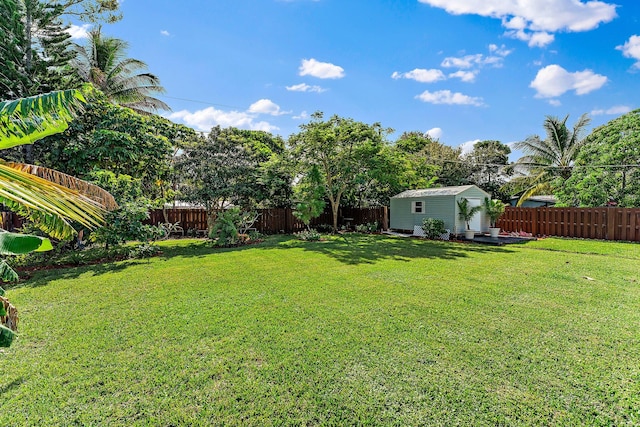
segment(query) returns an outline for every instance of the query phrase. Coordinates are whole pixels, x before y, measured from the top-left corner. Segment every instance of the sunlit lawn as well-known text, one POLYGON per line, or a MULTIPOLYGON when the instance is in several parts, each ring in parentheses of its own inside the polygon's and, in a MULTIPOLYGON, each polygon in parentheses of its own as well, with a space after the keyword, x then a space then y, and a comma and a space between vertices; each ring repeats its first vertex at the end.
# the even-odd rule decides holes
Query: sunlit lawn
POLYGON ((640 245, 552 239, 502 247, 496 247, 373 236, 350 235, 312 244, 278 236, 242 249, 210 249, 197 240, 164 242, 164 255, 147 261, 131 261, 44 272, 7 294, 21 312, 21 335, 11 348, 0 354, 4 373, 0 378, 0 422, 4 425, 532 425, 640 425, 640 245))

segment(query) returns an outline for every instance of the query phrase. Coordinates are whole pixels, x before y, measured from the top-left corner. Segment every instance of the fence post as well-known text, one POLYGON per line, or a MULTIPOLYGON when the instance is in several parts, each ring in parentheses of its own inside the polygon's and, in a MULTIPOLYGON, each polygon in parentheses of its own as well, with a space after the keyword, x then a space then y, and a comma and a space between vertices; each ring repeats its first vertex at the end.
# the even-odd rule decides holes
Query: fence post
POLYGON ((610 208, 605 210, 607 218, 606 222, 607 226, 606 229, 606 233, 605 240, 615 240, 616 221, 615 208, 610 208))
POLYGON ((389 210, 387 206, 384 206, 383 209, 383 222, 382 227, 384 231, 388 230, 389 228, 389 210))

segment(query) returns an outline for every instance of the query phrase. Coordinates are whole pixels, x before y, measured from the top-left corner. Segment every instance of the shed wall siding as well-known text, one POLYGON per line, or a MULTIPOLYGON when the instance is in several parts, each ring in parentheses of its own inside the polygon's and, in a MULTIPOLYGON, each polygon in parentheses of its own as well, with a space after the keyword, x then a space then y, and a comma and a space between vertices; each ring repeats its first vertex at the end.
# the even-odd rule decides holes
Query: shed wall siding
POLYGON ((401 230, 413 230, 413 214, 411 214, 411 203, 413 199, 392 199, 390 201, 390 228, 401 230))
POLYGON ((392 229, 413 230, 415 225, 422 225, 423 219, 428 218, 440 219, 444 221, 445 227, 453 231, 455 224, 454 198, 451 196, 433 196, 435 197, 413 198, 391 199, 390 204, 390 226, 392 229), (411 206, 413 201, 424 201, 425 212, 422 214, 415 214, 411 213, 411 206))
MULTIPOLYGON (((445 228, 449 229, 452 233, 463 233, 466 227, 464 222, 458 218, 458 214, 457 201, 463 198, 478 199, 483 203, 485 198, 491 196, 477 187, 471 187, 456 195, 434 195, 419 197, 409 197, 391 198, 390 203, 390 228, 400 230, 413 230, 415 225, 421 225, 424 218, 434 218, 443 220, 445 224, 445 228), (413 214, 411 211, 412 201, 423 201, 425 210, 423 214, 413 214)), ((489 226, 489 220, 484 210, 480 212, 481 218, 481 230, 475 231, 487 231, 489 226)))

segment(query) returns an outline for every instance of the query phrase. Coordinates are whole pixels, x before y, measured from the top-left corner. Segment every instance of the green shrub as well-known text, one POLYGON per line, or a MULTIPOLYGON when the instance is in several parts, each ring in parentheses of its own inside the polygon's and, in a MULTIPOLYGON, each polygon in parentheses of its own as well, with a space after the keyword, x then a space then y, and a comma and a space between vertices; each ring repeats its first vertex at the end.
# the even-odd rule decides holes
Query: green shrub
POLYGON ((153 244, 147 243, 143 243, 136 246, 131 249, 129 253, 129 257, 137 259, 148 258, 158 255, 162 252, 159 246, 153 244))
POLYGON ((447 233, 444 225, 444 221, 440 219, 430 218, 424 218, 422 228, 425 233, 425 237, 429 239, 440 239, 442 234, 447 233))
POLYGON ((377 231, 378 229, 378 224, 377 222, 373 222, 371 223, 361 224, 357 224, 355 228, 357 232, 364 233, 373 233, 377 231))
POLYGON ((219 213, 213 226, 209 234, 209 238, 213 240, 216 246, 228 246, 237 244, 240 240, 237 226, 241 220, 240 210, 237 208, 231 208, 219 213))
POLYGON ((97 243, 104 244, 107 248, 111 245, 115 245, 125 243, 128 241, 136 240, 143 241, 154 240, 162 236, 163 231, 159 228, 154 226, 143 224, 144 220, 148 219, 149 215, 148 210, 148 205, 144 203, 128 202, 130 203, 123 203, 117 210, 106 213, 105 218, 107 225, 98 229, 91 233, 90 240, 97 243))
POLYGON ((321 237, 320 233, 313 229, 309 230, 305 230, 293 234, 299 239, 305 241, 319 241, 321 237))

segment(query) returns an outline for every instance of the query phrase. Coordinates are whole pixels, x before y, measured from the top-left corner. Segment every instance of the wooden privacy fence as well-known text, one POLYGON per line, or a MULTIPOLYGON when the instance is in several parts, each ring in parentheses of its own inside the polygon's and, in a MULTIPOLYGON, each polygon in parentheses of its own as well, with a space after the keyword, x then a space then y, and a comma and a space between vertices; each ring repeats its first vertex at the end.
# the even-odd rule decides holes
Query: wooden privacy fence
POLYGON ((538 235, 595 239, 630 241, 640 242, 640 209, 626 208, 554 208, 525 208, 507 207, 504 213, 498 222, 497 226, 508 232, 517 232, 522 231, 538 235))
MULTIPOLYGON (((291 233, 301 231, 306 228, 303 222, 297 219, 293 214, 293 208, 273 208, 271 209, 258 209, 259 216, 254 226, 259 232, 267 234, 284 233, 291 233)), ((195 230, 207 230, 207 218, 205 209, 191 209, 177 208, 175 209, 165 209, 166 220, 162 209, 150 211, 150 218, 145 222, 154 225, 166 222, 177 223, 186 231, 190 229, 195 230)), ((388 207, 376 207, 374 208, 343 208, 339 209, 338 222, 339 226, 353 227, 357 225, 376 222, 384 229, 388 229, 388 207)), ((327 209, 317 218, 311 221, 311 227, 333 224, 331 211, 327 209)))
POLYGON ((17 228, 21 227, 23 222, 21 217, 16 214, 12 212, 8 212, 2 211, 4 212, 0 212, 0 217, 1 221, 0 228, 7 231, 12 231, 17 228))

